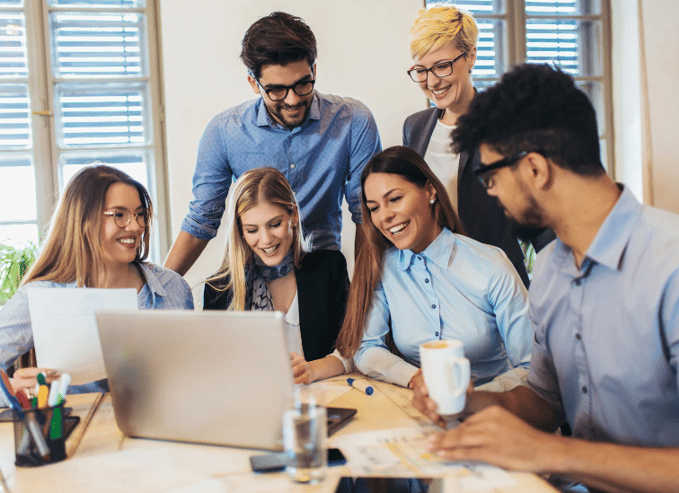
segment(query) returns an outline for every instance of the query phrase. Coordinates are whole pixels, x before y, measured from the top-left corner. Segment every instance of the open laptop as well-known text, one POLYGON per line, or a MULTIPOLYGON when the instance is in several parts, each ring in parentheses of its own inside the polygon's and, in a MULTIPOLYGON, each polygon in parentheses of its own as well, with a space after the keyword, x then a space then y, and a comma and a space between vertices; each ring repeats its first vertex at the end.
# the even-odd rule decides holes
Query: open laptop
MULTIPOLYGON (((279 312, 197 312, 178 310, 141 310, 135 311, 104 310, 95 312, 116 420, 121 431, 128 436, 278 450, 282 450, 282 415, 284 410, 292 405, 292 379, 289 354, 286 349, 283 314, 279 312)), ((355 409, 328 408, 329 426, 335 430, 355 414, 355 409)))

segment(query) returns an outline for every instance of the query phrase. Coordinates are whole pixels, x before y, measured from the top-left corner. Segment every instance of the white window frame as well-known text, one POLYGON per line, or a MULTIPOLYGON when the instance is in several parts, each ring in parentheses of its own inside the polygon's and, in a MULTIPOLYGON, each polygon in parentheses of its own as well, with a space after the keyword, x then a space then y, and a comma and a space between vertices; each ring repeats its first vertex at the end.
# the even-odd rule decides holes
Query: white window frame
MULTIPOLYGON (((574 76, 576 82, 593 81, 600 82, 602 89, 602 101, 593 101, 594 105, 600 104, 604 111, 597 111, 599 122, 600 140, 602 148, 602 158, 607 169, 608 174, 615 178, 614 154, 614 138, 612 102, 611 24, 610 0, 592 0, 599 8, 600 12, 595 15, 526 15, 526 0, 495 0, 495 4, 500 6, 497 10, 504 10, 500 12, 481 13, 476 11, 471 13, 478 22, 486 20, 500 20, 505 22, 504 57, 504 67, 499 65, 500 70, 506 70, 515 65, 526 61, 526 26, 527 20, 544 18, 548 19, 581 20, 599 21, 601 27, 598 51, 599 51, 602 73, 594 76, 574 76)), ((424 7, 437 4, 452 5, 464 8, 465 0, 423 0, 424 7)), ((497 81, 501 77, 501 73, 496 77, 474 77, 478 82, 497 81)))
MULTIPOLYGON (((1 150, 2 153, 33 153, 36 187, 37 223, 40 234, 44 233, 64 185, 59 183, 59 152, 56 137, 54 89, 56 83, 63 81, 52 76, 49 24, 49 14, 54 11, 108 11, 102 8, 64 7, 50 7, 47 0, 24 0, 24 6, 15 9, 25 12, 26 45, 28 64, 28 78, 33 146, 32 150, 1 150)), ((150 102, 148 111, 151 116, 151 145, 129 148, 136 150, 148 149, 153 152, 154 162, 148 165, 154 167, 149 177, 149 191, 154 201, 154 230, 151 253, 153 260, 159 262, 169 249, 170 225, 167 185, 164 120, 157 0, 146 0, 146 7, 117 9, 118 11, 145 13, 148 51, 148 73, 146 77, 115 79, 115 83, 148 83, 150 102)), ((110 151, 110 148, 87 147, 87 151, 110 151)), ((0 83, 16 83, 18 79, 0 79, 0 83)), ((99 81, 108 79, 93 79, 99 81)))

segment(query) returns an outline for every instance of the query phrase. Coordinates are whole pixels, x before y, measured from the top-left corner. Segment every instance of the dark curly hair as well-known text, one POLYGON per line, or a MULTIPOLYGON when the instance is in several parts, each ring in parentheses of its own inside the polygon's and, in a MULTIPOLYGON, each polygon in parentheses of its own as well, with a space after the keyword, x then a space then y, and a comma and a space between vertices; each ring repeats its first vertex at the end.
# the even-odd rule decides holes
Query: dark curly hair
POLYGON ((317 54, 316 39, 308 25, 300 18, 284 12, 274 12, 269 15, 258 20, 247 30, 242 41, 241 58, 254 78, 259 79, 262 67, 269 64, 282 65, 303 60, 308 61, 310 68, 314 65, 317 54))
POLYGON ((512 156, 524 151, 539 150, 559 166, 581 175, 597 175, 605 172, 600 160, 599 136, 595 111, 586 94, 576 86, 573 78, 559 69, 546 64, 521 64, 504 74, 499 83, 476 95, 471 104, 467 113, 458 119, 457 126, 452 135, 454 152, 471 151, 483 143, 504 156, 512 156))

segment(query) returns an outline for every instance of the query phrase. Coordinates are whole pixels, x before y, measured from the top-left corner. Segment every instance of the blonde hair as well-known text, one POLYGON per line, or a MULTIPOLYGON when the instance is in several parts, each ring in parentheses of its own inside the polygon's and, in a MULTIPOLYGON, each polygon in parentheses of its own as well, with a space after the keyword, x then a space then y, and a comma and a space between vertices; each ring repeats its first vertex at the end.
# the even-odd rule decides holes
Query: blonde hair
POLYGON ((293 240, 292 244, 294 265, 298 269, 305 253, 309 251, 308 245, 303 235, 298 205, 293 192, 286 178, 277 170, 271 166, 247 171, 234 184, 228 198, 226 222, 229 230, 223 262, 218 273, 205 281, 217 291, 232 290, 233 294, 228 310, 245 310, 245 300, 248 287, 246 283, 246 269, 254 263, 253 253, 243 237, 241 218, 244 213, 261 203, 271 203, 282 207, 292 216, 297 216, 297 224, 293 226, 293 240))
POLYGON ((35 281, 45 280, 60 283, 76 283, 77 287, 106 287, 106 274, 102 261, 104 253, 100 237, 100 233, 107 191, 112 184, 121 183, 134 187, 138 192, 142 207, 147 210, 148 218, 134 262, 141 263, 147 258, 149 251, 149 241, 152 212, 152 203, 145 187, 125 173, 110 166, 98 164, 84 168, 74 175, 66 187, 60 199, 56 210, 51 219, 48 234, 43 248, 36 261, 23 280, 22 285, 35 281), (100 274, 104 274, 104 286, 98 286, 100 274))
POLYGON ((361 204, 363 220, 361 226, 365 238, 357 255, 347 303, 347 309, 342 327, 335 346, 343 357, 348 358, 354 355, 361 343, 366 316, 371 308, 374 291, 382 276, 383 260, 386 249, 393 245, 379 230, 373 223, 367 206, 365 192, 365 181, 371 173, 384 173, 397 175, 421 188, 431 185, 436 192, 436 199, 432 207, 433 218, 438 225, 458 234, 465 234, 462 224, 454 209, 444 186, 432 171, 421 156, 411 149, 403 146, 393 146, 373 156, 363 170, 361 177, 361 204))
POLYGON ((410 31, 409 44, 411 59, 420 58, 430 51, 434 51, 454 41, 458 49, 465 53, 471 53, 476 47, 478 36, 478 27, 472 15, 453 6, 437 6, 427 9, 421 9, 413 23, 410 31))

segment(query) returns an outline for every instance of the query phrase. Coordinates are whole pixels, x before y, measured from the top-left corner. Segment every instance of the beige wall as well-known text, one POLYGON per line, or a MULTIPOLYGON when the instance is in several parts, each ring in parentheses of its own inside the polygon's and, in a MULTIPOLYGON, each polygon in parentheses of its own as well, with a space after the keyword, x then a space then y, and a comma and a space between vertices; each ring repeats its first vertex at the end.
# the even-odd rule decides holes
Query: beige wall
MULTIPOLYGON (((426 101, 404 73, 409 64, 406 33, 422 0, 344 0, 338 3, 315 0, 249 0, 159 0, 160 6, 172 235, 176 236, 191 197, 191 183, 198 141, 208 121, 219 111, 254 97, 245 79, 245 70, 238 57, 241 38, 248 26, 258 18, 275 10, 284 10, 303 17, 315 32, 319 47, 317 89, 322 92, 354 97, 366 103, 374 113, 385 147, 401 143, 401 124, 407 115, 426 106, 426 101)), ((675 54, 679 41, 679 2, 670 0, 612 0, 611 5, 613 30, 612 41, 615 157, 616 179, 628 183, 636 194, 647 202, 679 213, 679 171, 673 151, 679 132, 679 57, 675 54)), ((186 277, 193 286, 218 267, 223 246, 222 234, 210 246, 186 277)), ((346 254, 351 251, 353 227, 344 233, 346 254)))
POLYGON ((679 213, 679 167, 677 163, 675 147, 679 133, 679 121, 676 116, 679 112, 679 58, 676 53, 679 42, 679 3, 672 0, 618 0, 612 2, 613 46, 613 92, 615 131, 616 177, 630 186, 636 195, 650 205, 679 213))

